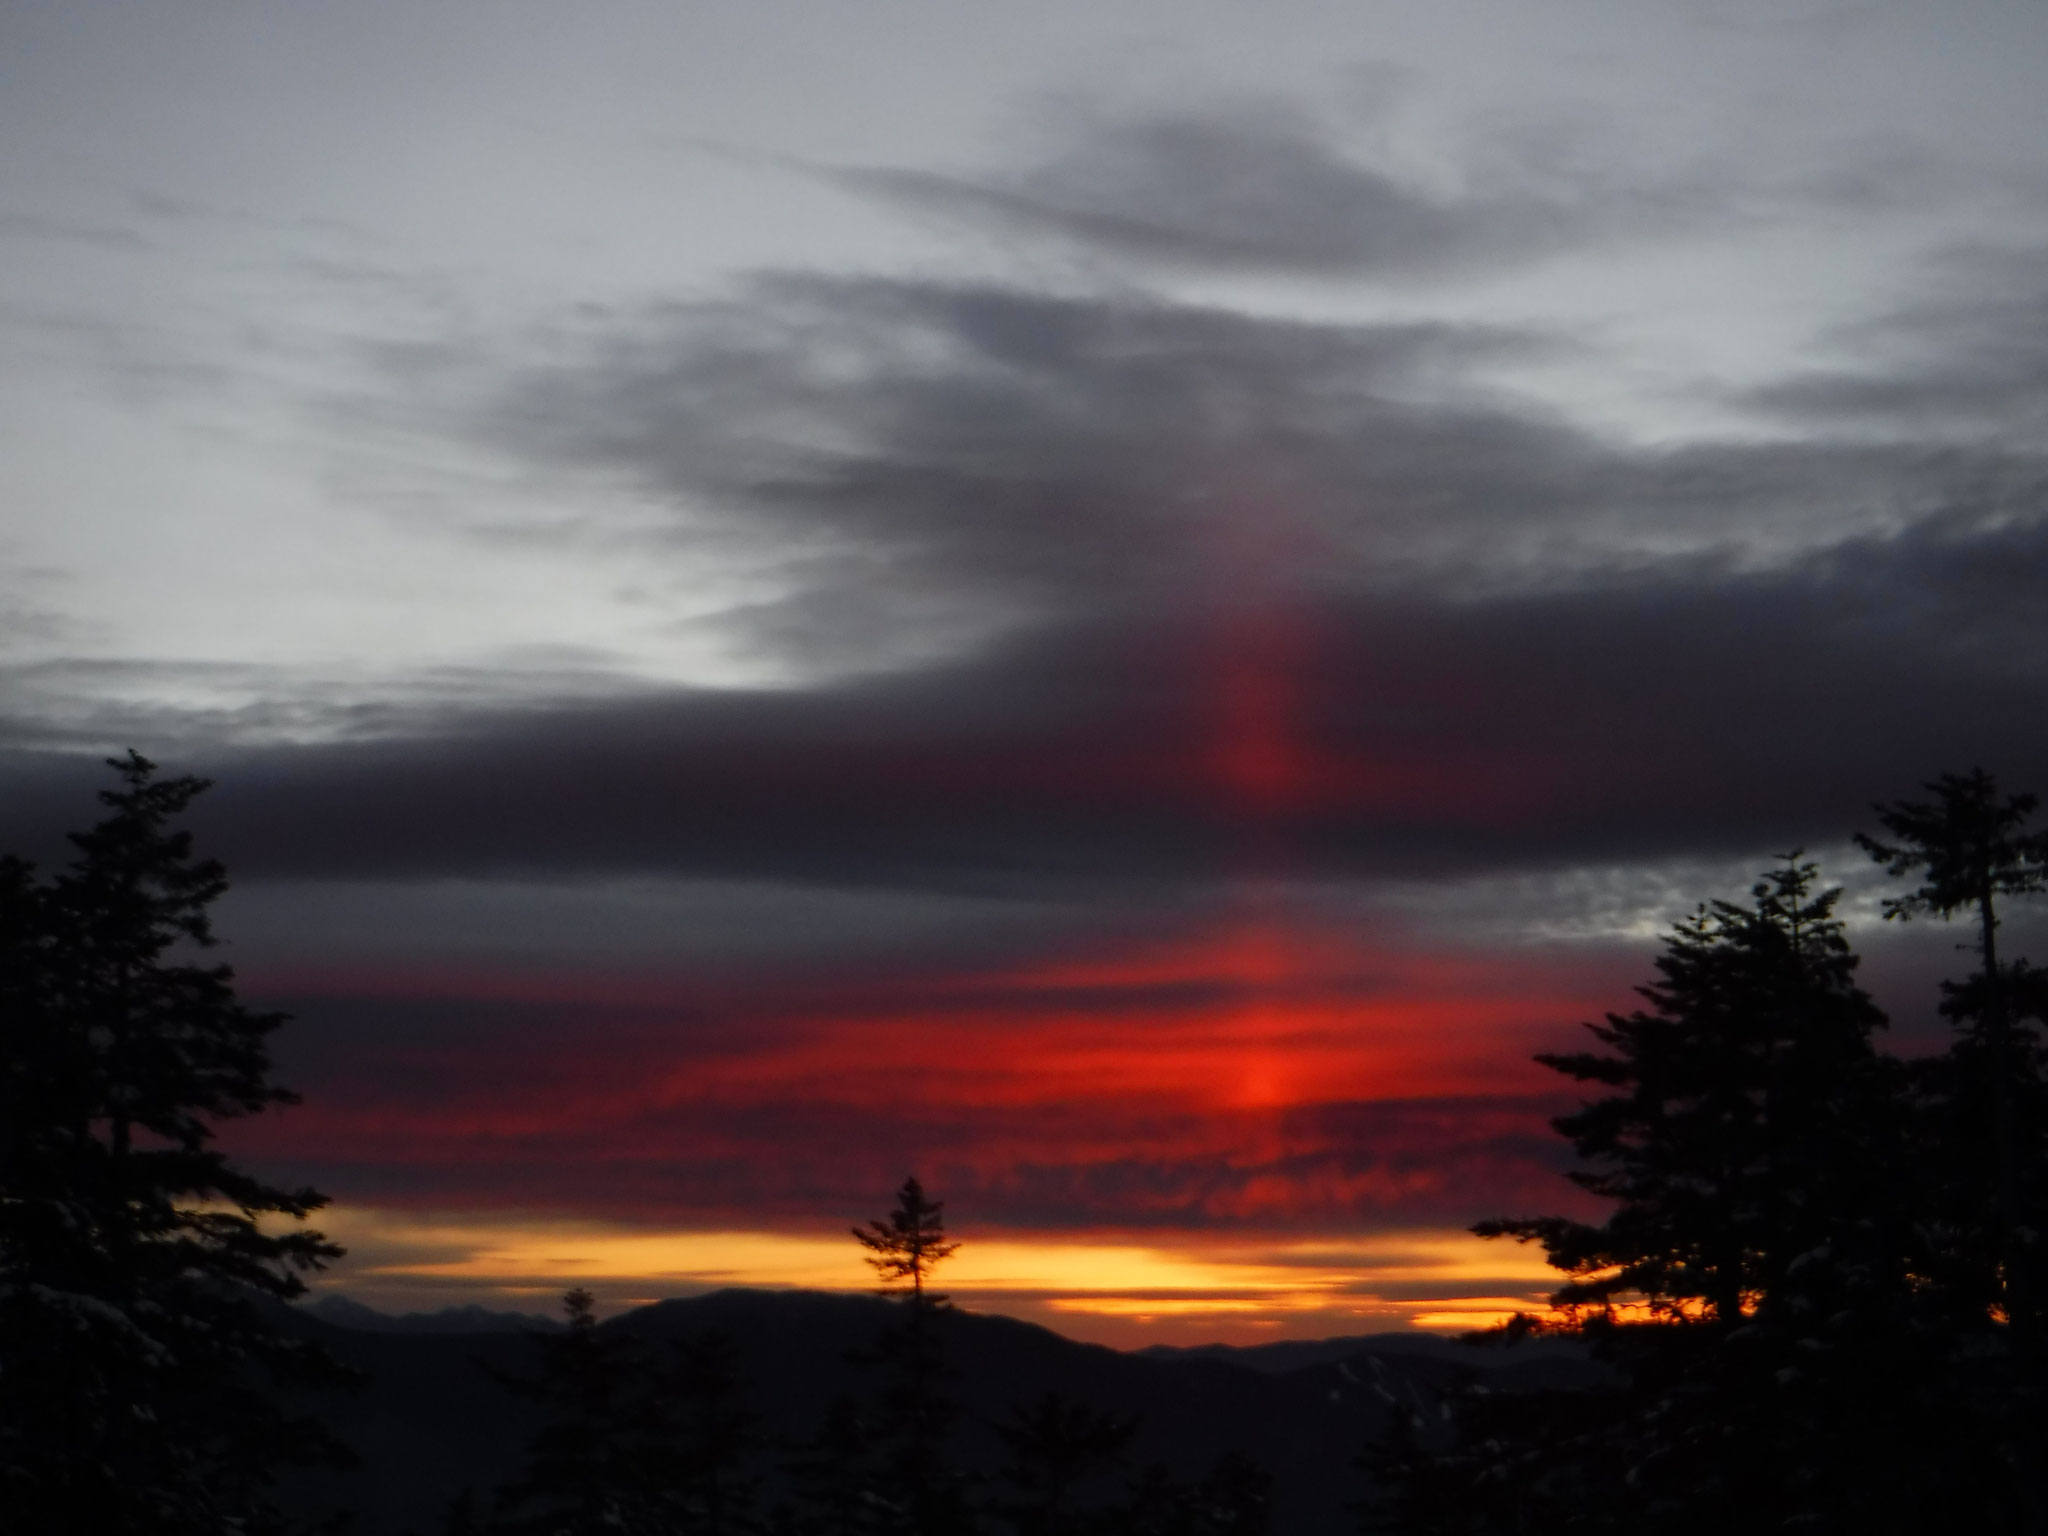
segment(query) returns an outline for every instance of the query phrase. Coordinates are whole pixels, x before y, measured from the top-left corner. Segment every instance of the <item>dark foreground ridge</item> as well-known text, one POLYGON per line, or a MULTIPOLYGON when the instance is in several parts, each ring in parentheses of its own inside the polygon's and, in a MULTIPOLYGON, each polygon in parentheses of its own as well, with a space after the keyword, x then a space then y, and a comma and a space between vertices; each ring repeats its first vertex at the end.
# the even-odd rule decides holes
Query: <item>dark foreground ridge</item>
MULTIPOLYGON (((1509 1351, 1405 1334, 1303 1344, 1126 1353, 1079 1342, 1007 1317, 950 1310, 936 1314, 960 1411, 953 1455, 968 1477, 993 1481, 1007 1454, 997 1431, 1016 1407, 1053 1390, 1101 1411, 1139 1416, 1126 1462, 1133 1476, 1154 1463, 1180 1479, 1195 1480, 1232 1451, 1250 1457, 1274 1473, 1272 1536, 1316 1536, 1348 1530, 1364 1482, 1352 1464, 1362 1444, 1385 1436, 1395 1407, 1426 1412, 1475 1371, 1498 1391, 1567 1388, 1595 1381, 1600 1371, 1562 1345, 1509 1351)), ((310 1518, 353 1509, 356 1536, 438 1533, 450 1505, 468 1488, 481 1505, 514 1474, 540 1421, 532 1405, 504 1391, 492 1375, 530 1372, 535 1340, 518 1332, 397 1332, 354 1303, 343 1313, 355 1326, 338 1327, 316 1315, 332 1304, 295 1310, 293 1323, 367 1378, 361 1391, 323 1394, 313 1405, 361 1460, 354 1469, 301 1471, 283 1489, 290 1507, 310 1518)), ((779 1450, 814 1439, 838 1396, 866 1393, 863 1357, 897 1318, 895 1303, 863 1296, 733 1289, 643 1307, 600 1325, 657 1347, 716 1333, 730 1337, 758 1452, 752 1459, 770 1504, 782 1479, 779 1450)))

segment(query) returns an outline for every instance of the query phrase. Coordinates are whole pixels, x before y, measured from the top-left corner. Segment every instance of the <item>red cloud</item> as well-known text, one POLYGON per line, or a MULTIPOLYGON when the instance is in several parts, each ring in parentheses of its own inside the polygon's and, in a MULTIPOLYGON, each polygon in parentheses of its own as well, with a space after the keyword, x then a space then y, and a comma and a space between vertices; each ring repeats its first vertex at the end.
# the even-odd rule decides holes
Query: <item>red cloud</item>
POLYGON ((1269 1226, 1465 1219, 1501 1206, 1564 1199, 1544 1118, 1559 1107, 1530 1055, 1612 995, 1610 977, 1538 960, 1374 947, 1345 932, 1301 933, 1258 916, 1132 951, 1068 954, 982 972, 875 974, 818 982, 662 987, 548 977, 520 1000, 501 976, 328 977, 290 997, 315 1045, 298 1076, 308 1104, 237 1129, 240 1146, 323 1180, 340 1195, 388 1204, 526 1206, 654 1219, 837 1221, 914 1165, 982 1224, 1102 1229, 1225 1221, 1269 1226))

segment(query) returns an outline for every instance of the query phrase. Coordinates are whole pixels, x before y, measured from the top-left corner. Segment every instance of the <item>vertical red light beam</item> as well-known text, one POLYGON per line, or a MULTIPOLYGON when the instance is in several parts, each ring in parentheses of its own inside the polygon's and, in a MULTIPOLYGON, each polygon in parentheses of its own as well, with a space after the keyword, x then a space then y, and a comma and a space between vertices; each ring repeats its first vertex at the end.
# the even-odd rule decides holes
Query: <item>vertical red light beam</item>
POLYGON ((1277 499, 1237 500, 1215 527, 1214 587, 1203 653, 1209 739, 1205 756, 1213 790, 1241 840, 1233 915, 1225 939, 1238 988, 1235 1006, 1244 1042, 1233 1099, 1250 1107, 1289 1103, 1297 1092, 1287 1046, 1292 1029, 1291 1007, 1303 971, 1297 936, 1278 889, 1291 858, 1290 825, 1315 797, 1321 776, 1310 724, 1315 701, 1308 695, 1314 637, 1301 588, 1305 536, 1277 499))

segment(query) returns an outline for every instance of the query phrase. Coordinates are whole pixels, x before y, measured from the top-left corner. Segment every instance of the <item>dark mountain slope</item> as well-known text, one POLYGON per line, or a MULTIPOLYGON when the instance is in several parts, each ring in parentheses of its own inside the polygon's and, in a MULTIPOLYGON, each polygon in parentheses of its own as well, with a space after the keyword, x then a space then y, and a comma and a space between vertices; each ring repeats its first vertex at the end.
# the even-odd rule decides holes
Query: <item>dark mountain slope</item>
POLYGON ((384 1313, 335 1293, 328 1293, 301 1305, 304 1312, 338 1327, 364 1331, 398 1333, 465 1334, 516 1332, 560 1332, 563 1325, 552 1317, 512 1311, 492 1310, 473 1304, 434 1311, 397 1314, 384 1313))
MULTIPOLYGON (((1387 1356, 1427 1356, 1487 1369, 1486 1355, 1458 1338, 1411 1332, 1387 1332, 1312 1340, 1284 1340, 1249 1346, 1214 1344, 1194 1346, 1153 1345, 1133 1352, 1141 1358, 1169 1361, 1203 1358, 1222 1360, 1264 1372, 1279 1374, 1368 1354, 1387 1356)), ((1584 1355, 1581 1346, 1566 1339, 1530 1338, 1516 1344, 1514 1358, 1523 1362, 1535 1360, 1576 1360, 1584 1355)))
MULTIPOLYGON (((1428 1403, 1467 1370, 1479 1368, 1502 1385, 1567 1384, 1576 1363, 1444 1344, 1413 1351, 1367 1350, 1285 1371, 1255 1368, 1207 1351, 1167 1358, 1076 1343, 1039 1327, 999 1316, 949 1312, 939 1318, 960 1411, 953 1448, 956 1463, 970 1475, 992 1478, 1004 1459, 995 1427, 1017 1406, 1053 1389, 1098 1409, 1141 1416, 1130 1459, 1133 1471, 1153 1462, 1192 1480, 1229 1450, 1263 1462, 1275 1476, 1274 1536, 1321 1536, 1348 1528, 1344 1508, 1362 1489, 1350 1462, 1364 1442, 1384 1432, 1393 1400, 1428 1403)), ((486 1493, 513 1473, 536 1423, 532 1407, 497 1385, 488 1372, 532 1373, 536 1342, 513 1333, 406 1334, 337 1328, 301 1313, 296 1323, 369 1378, 362 1391, 317 1404, 362 1459, 354 1472, 299 1476, 289 1490, 293 1505, 309 1514, 352 1507, 359 1536, 433 1533, 446 1506, 465 1486, 486 1493)), ((731 1290, 642 1308, 603 1325, 655 1345, 716 1331, 732 1337, 764 1442, 758 1469, 775 1483, 785 1448, 810 1436, 841 1394, 866 1404, 876 1397, 875 1373, 857 1359, 893 1319, 893 1303, 861 1296, 731 1290)))

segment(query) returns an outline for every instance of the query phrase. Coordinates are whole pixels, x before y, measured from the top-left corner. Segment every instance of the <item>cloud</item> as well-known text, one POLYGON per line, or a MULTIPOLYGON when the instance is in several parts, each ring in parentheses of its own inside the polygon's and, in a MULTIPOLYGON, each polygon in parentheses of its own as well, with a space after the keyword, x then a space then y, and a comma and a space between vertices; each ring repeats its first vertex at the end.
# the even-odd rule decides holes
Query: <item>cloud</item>
POLYGON ((1755 392, 1751 402, 1764 411, 1816 427, 1952 441, 2022 442, 2037 450, 2048 444, 2048 255, 2042 249, 1978 248, 1949 251, 1931 265, 1931 286, 1884 316, 1838 329, 1828 340, 1845 358, 1843 365, 1813 369, 1755 392))
POLYGON ((580 475, 634 492, 635 536, 679 574, 710 560, 755 571, 770 593, 705 619, 737 646, 783 657, 801 678, 921 664, 1039 626, 1151 619, 1254 587, 1360 594, 1571 586, 1657 566, 1691 581, 1681 564, 1780 567, 1845 541, 1998 513, 2040 493, 2048 465, 2021 446, 1813 432, 1644 446, 1616 443, 1486 382, 1489 367, 1541 358, 1563 343, 1532 333, 1450 323, 1316 324, 1124 295, 1058 295, 930 282, 784 276, 760 280, 723 302, 613 316, 555 336, 545 357, 474 365, 470 382, 425 406, 495 450, 549 475, 580 475))
POLYGON ((1118 119, 1085 109, 1066 119, 1062 144, 1031 165, 968 175, 898 167, 846 167, 825 173, 838 185, 907 210, 1007 235, 1048 239, 1165 268, 1230 273, 1435 278, 1526 264, 1595 240, 1681 227, 1703 218, 1720 199, 1704 187, 1629 185, 1579 151, 1559 158, 1555 135, 1534 134, 1528 155, 1495 145, 1488 166, 1466 166, 1458 178, 1407 176, 1352 154, 1329 125, 1290 105, 1242 104, 1118 119))
MULTIPOLYGON (((782 274, 709 303, 596 312, 516 356, 450 347, 442 367, 386 382, 419 418, 545 473, 629 484, 652 581, 689 582, 703 552, 779 573, 779 592, 719 614, 734 643, 797 654, 796 681, 773 689, 678 690, 580 668, 415 679, 383 696, 224 674, 205 720, 235 742, 200 752, 170 704, 139 715, 80 702, 106 668, 54 662, 21 673, 0 826, 18 846, 80 819, 51 809, 83 795, 69 746, 130 731, 169 761, 218 773, 205 831, 245 877, 355 880, 655 878, 1133 904, 1199 899, 1252 873, 1348 881, 1725 856, 1839 837, 1934 770, 1981 760, 2017 784, 2042 783, 2040 621, 2048 572, 2043 460, 2023 447, 1887 433, 1837 434, 1786 413, 1782 435, 1651 447, 1614 442, 1484 382, 1488 364, 1558 345, 1539 335, 1449 323, 1310 324, 1142 297, 782 274)), ((169 663, 134 664, 135 685, 163 698, 169 663)))
POLYGON ((370 973, 300 993, 256 990, 299 1016, 279 1038, 281 1076, 311 1091, 306 1106, 233 1128, 235 1147, 355 1201, 433 1209, 477 1205, 663 1221, 786 1223, 832 1208, 858 1208, 916 1166, 984 1222, 1013 1227, 1186 1228, 1227 1221, 1255 1229, 1458 1221, 1519 1189, 1547 1191, 1558 1157, 1541 1120, 1559 1107, 1527 1053, 1559 1038, 1612 987, 1604 963, 1509 963, 1381 944, 1353 931, 1267 933, 1245 923, 1191 926, 1147 944, 1074 941, 1004 967, 960 957, 871 964, 832 978, 756 975, 607 997, 594 976, 585 994, 520 998, 515 977, 470 992, 394 993, 370 973))
MULTIPOLYGON (((2017 785, 2048 781, 2037 722, 2048 681, 2037 638, 2048 587, 2048 525, 1955 520, 1844 545, 1775 571, 1677 565, 1598 585, 1467 598, 1415 593, 1186 611, 1160 623, 1053 627, 941 666, 808 689, 672 691, 444 713, 404 736, 250 749, 186 760, 223 781, 201 814, 208 841, 245 877, 376 878, 671 876, 1042 897, 1201 890, 1257 873, 1354 879, 1737 854, 1837 839, 1867 820, 1867 807, 1945 768, 1983 761, 2017 785)), ((90 780, 73 757, 19 751, 0 766, 11 790, 0 824, 12 846, 68 822, 51 809, 90 780)))
MULTIPOLYGON (((24 635, 55 656, 0 664, 0 717, 9 746, 56 752, 111 752, 142 741, 167 761, 257 745, 413 737, 434 732, 451 712, 518 708, 536 699, 637 696, 645 686, 619 673, 603 651, 529 647, 488 664, 427 666, 393 679, 363 668, 320 672, 275 663, 63 654, 65 643, 110 649, 104 636, 66 618, 29 611, 24 635)), ((0 643, 8 638, 9 611, 0 607, 0 643)))
POLYGON ((778 688, 672 689, 580 666, 349 689, 216 669, 201 715, 232 744, 198 748, 161 662, 129 665, 152 711, 92 703, 108 665, 48 662, 18 672, 0 832, 22 847, 87 818, 74 745, 120 738, 223 780, 202 814, 208 838, 244 877, 360 880, 668 878, 1133 904, 1194 899, 1256 873, 1347 881, 1734 855, 1838 839, 1931 772, 1982 761, 2019 786, 2048 782, 2040 614, 2048 609, 2047 465, 2024 448, 1888 434, 1707 441, 1655 449, 1614 443, 1478 382, 1485 360, 1546 345, 1541 338, 1450 324, 1314 325, 1139 298, 785 275, 713 304, 603 316, 515 365, 479 353, 415 400, 513 460, 634 484, 650 569, 686 583, 701 548, 782 572, 782 594, 722 613, 733 643, 799 652, 798 681, 778 688))
POLYGON ((136 254, 156 250, 156 244, 135 228, 118 224, 45 216, 40 214, 0 209, 0 241, 27 241, 58 244, 75 244, 123 254, 136 254))
POLYGON ((557 344, 554 360, 507 370, 469 408, 471 427, 498 450, 543 466, 635 482, 673 510, 671 556, 742 549, 784 571, 793 590, 747 616, 765 643, 807 632, 819 651, 873 645, 879 631, 944 622, 949 611, 1014 622, 1121 601, 1140 605, 1213 573, 1236 524, 1277 515, 1340 524, 1366 516, 1392 530, 1476 510, 1473 481, 1511 473, 1525 498, 1586 447, 1559 425, 1477 405, 1423 403, 1409 397, 1481 357, 1515 355, 1539 342, 1510 332, 1429 324, 1353 327, 1292 324, 1140 299, 1058 297, 993 287, 785 276, 760 280, 728 303, 628 316, 557 344))

